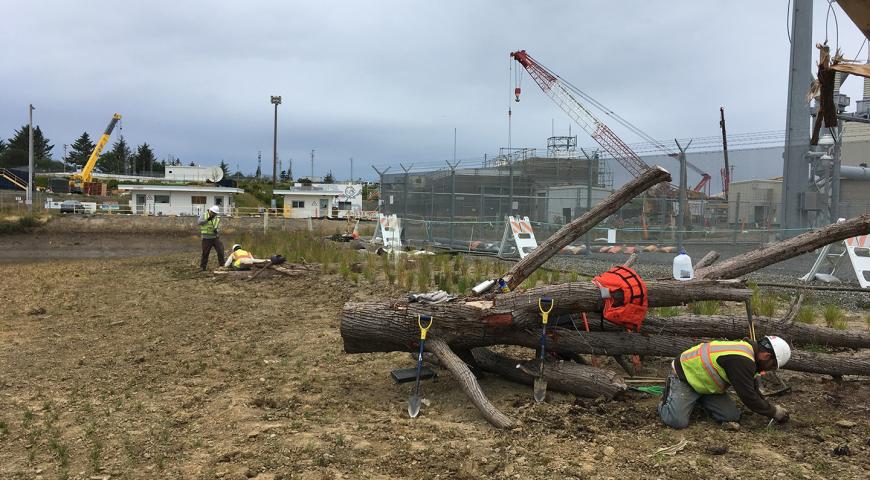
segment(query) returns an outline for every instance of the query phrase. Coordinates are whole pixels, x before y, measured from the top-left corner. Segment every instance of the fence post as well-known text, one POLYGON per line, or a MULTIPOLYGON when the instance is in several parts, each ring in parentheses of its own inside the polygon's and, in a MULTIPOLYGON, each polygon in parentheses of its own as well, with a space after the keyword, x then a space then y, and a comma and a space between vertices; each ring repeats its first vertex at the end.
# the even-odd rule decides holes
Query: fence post
POLYGON ((740 203, 741 193, 737 192, 735 209, 734 224, 734 230, 732 242, 736 242, 740 224, 740 203))

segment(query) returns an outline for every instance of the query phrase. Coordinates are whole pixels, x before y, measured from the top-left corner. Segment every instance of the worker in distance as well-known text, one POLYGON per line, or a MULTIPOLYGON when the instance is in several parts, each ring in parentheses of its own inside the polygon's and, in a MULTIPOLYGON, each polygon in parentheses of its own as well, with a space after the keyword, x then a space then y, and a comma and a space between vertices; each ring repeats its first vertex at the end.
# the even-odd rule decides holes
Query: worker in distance
POLYGON ((200 264, 201 271, 205 271, 208 264, 211 249, 214 248, 217 254, 219 265, 225 264, 225 256, 224 247, 220 239, 220 206, 214 205, 207 210, 200 218, 198 224, 200 227, 200 232, 202 243, 202 250, 200 264))
POLYGON ((700 344, 685 351, 672 362, 672 367, 658 411, 664 424, 675 429, 688 427, 693 408, 699 403, 718 422, 739 422, 741 412, 725 391, 732 386, 743 404, 757 414, 771 418, 778 422, 786 422, 790 415, 785 408, 770 403, 759 393, 755 379, 757 375, 783 367, 791 357, 791 349, 786 341, 776 336, 765 336, 756 341, 749 339, 738 341, 713 341, 700 344))

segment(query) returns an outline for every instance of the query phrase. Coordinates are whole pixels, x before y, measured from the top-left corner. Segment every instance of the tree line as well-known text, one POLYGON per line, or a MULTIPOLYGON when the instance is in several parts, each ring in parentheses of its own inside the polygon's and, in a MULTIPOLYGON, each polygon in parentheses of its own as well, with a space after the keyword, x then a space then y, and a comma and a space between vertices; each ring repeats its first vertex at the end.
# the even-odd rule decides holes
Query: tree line
MULTIPOLYGON (((136 175, 141 174, 162 174, 167 165, 182 165, 181 160, 172 156, 168 159, 158 160, 152 147, 146 142, 132 149, 121 134, 110 147, 104 148, 95 166, 95 172, 136 175)), ((95 143, 87 132, 83 132, 71 145, 65 156, 59 162, 53 158, 52 152, 55 147, 37 124, 33 129, 34 168, 38 171, 80 170, 87 162, 95 147, 95 143)), ((0 168, 28 168, 28 125, 23 125, 20 129, 16 129, 9 140, 0 139, 0 168)))

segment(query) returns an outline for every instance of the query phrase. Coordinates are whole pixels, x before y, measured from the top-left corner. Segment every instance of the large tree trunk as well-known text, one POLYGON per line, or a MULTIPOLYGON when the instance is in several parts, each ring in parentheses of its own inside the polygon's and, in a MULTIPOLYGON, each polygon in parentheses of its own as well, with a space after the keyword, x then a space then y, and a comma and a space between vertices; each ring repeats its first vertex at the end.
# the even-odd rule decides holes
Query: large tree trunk
POLYGON ((827 245, 853 237, 870 233, 870 213, 844 221, 832 224, 823 228, 808 232, 780 242, 776 242, 762 248, 739 255, 700 270, 695 273, 696 278, 705 279, 718 279, 735 278, 771 265, 817 249, 827 245))
MULTIPOLYGON (((640 331, 647 333, 670 336, 680 336, 737 339, 748 336, 748 323, 745 316, 718 315, 703 316, 697 315, 683 315, 671 317, 647 316, 640 331)), ((772 317, 754 317, 757 336, 774 335, 780 336, 797 345, 816 345, 834 347, 861 348, 870 348, 870 332, 854 330, 839 330, 822 326, 805 324, 772 317)), ((596 313, 588 314, 590 329, 594 331, 601 331, 600 315, 596 313)), ((604 331, 622 331, 619 327, 604 321, 604 331)), ((563 317, 556 320, 563 324, 571 324, 570 319, 563 317)))
MULTIPOLYGON (((564 284, 532 288, 526 291, 495 295, 492 299, 458 301, 436 305, 396 302, 346 303, 341 314, 341 333, 346 353, 402 351, 414 350, 420 333, 415 319, 419 314, 432 315, 434 320, 430 335, 444 340, 456 351, 479 346, 478 339, 506 329, 538 328, 540 324, 537 301, 542 296, 549 296, 554 299, 553 316, 566 313, 602 311, 603 303, 598 289, 590 282, 573 282, 564 284)), ((744 301, 752 295, 739 281, 702 281, 684 282, 667 280, 647 282, 650 306, 667 306, 702 300, 721 299, 744 301)))
MULTIPOLYGON (((625 391, 628 387, 619 375, 611 371, 567 361, 547 362, 544 372, 544 377, 548 385, 548 389, 571 393, 579 396, 595 398, 601 396, 610 398, 625 391)), ((519 361, 496 353, 484 348, 477 348, 472 350, 476 361, 481 368, 516 382, 532 386, 535 378, 530 372, 537 372, 538 364, 537 360, 523 360, 519 361)))
POLYGON ((524 258, 514 265, 504 277, 511 291, 517 287, 533 272, 553 256, 618 210, 624 205, 654 185, 672 180, 669 172, 658 165, 647 170, 627 183, 589 211, 564 226, 554 234, 545 240, 534 250, 524 258))

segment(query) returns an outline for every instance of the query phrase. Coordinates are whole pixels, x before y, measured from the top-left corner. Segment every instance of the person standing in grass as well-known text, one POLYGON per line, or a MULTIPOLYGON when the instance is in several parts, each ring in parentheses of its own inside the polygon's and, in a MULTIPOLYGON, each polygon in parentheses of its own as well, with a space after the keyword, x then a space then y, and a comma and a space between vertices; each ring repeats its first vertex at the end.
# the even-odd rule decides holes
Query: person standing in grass
POLYGON ((219 236, 220 216, 220 207, 214 205, 208 209, 200 219, 198 223, 200 227, 200 233, 202 241, 202 250, 200 264, 201 271, 205 271, 209 260, 210 252, 212 248, 216 249, 219 265, 225 264, 225 255, 224 248, 219 236))

